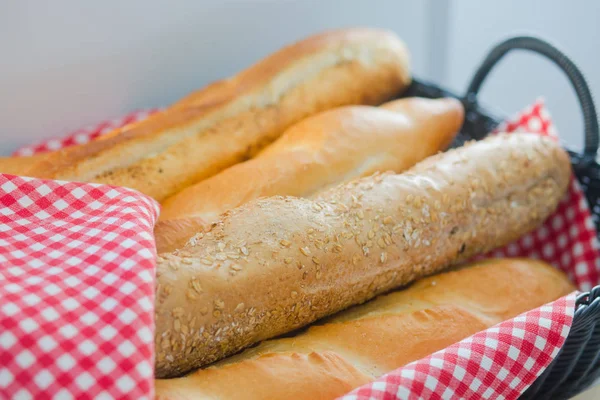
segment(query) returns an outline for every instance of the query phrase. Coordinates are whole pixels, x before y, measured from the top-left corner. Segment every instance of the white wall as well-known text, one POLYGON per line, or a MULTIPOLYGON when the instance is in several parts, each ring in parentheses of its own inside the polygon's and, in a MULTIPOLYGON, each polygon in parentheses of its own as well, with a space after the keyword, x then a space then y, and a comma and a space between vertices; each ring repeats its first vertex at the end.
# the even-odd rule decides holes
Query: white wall
MULTIPOLYGON (((406 40, 412 54, 415 74, 445 84, 460 92, 464 90, 474 70, 494 42, 513 33, 536 33, 555 42, 577 61, 588 77, 595 92, 600 93, 600 26, 597 22, 600 11, 600 1, 580 0, 576 3, 559 0, 501 1, 455 0, 449 1, 369 0, 181 0, 174 2, 151 0, 107 0, 100 2, 69 0, 54 2, 23 0, 0 3, 0 154, 7 154, 18 146, 43 138, 59 136, 85 125, 121 115, 134 109, 166 105, 211 81, 234 73, 285 44, 320 30, 353 25, 377 26, 393 29, 406 40)), ((514 112, 541 95, 545 96, 564 139, 577 146, 582 145, 581 121, 572 91, 561 74, 543 59, 532 55, 515 54, 508 57, 485 85, 482 99, 508 113, 514 112)))
MULTIPOLYGON (((533 0, 525 1, 513 0, 493 1, 461 0, 452 2, 449 14, 448 50, 444 80, 449 86, 464 92, 474 71, 487 53, 492 44, 511 34, 535 34, 554 43, 568 54, 584 72, 594 92, 600 95, 600 25, 598 21, 600 14, 600 0, 581 0, 574 2, 559 0, 533 0)), ((524 52, 509 53, 483 86, 482 100, 508 113, 515 112, 539 96, 544 97, 563 140, 579 148, 583 143, 582 121, 574 93, 561 72, 544 58, 524 52)))
POLYGON ((213 80, 233 74, 285 44, 321 30, 352 25, 363 25, 390 28, 399 33, 411 48, 415 70, 428 77, 432 72, 426 67, 432 56, 427 52, 430 35, 428 20, 429 2, 414 2, 407 0, 378 0, 375 7, 370 0, 183 0, 175 2, 131 0, 107 0, 96 2, 73 0, 50 2, 24 1, 0 2, 0 47, 2 54, 0 64, 0 154, 6 154, 19 146, 41 138, 54 137, 89 124, 118 116, 135 109, 165 105, 213 80))

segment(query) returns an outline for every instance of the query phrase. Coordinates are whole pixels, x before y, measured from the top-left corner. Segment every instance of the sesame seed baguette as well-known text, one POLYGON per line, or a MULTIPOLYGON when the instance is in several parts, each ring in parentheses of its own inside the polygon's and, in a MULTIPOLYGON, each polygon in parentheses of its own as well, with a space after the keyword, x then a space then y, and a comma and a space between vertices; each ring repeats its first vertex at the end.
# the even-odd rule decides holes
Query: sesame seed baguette
POLYGON ((362 106, 348 106, 332 109, 303 120, 289 128, 282 136, 253 159, 235 165, 209 178, 187 188, 163 202, 160 221, 154 229, 158 253, 172 251, 182 246, 193 236, 216 220, 224 212, 256 198, 283 195, 306 197, 333 186, 380 171, 402 172, 427 157, 447 148, 462 125, 464 112, 461 102, 454 99, 405 98, 386 103, 380 107, 362 106))
POLYGON ((405 45, 394 33, 376 29, 347 29, 319 34, 284 48, 231 78, 214 83, 186 97, 165 110, 111 134, 104 140, 92 142, 79 148, 60 151, 39 163, 29 172, 35 176, 76 181, 89 181, 133 188, 161 201, 186 187, 250 157, 282 134, 285 129, 300 120, 315 113, 339 106, 353 104, 379 104, 401 93, 410 83, 409 61, 405 45))
POLYGON ((225 399, 334 399, 386 373, 433 353, 488 327, 554 300, 575 290, 573 286, 562 272, 540 261, 521 259, 496 259, 474 263, 455 271, 444 273, 420 280, 406 289, 381 296, 367 303, 344 311, 292 337, 266 341, 237 355, 225 359, 207 368, 178 379, 159 379, 155 381, 156 397, 161 400, 178 400, 204 398, 225 399))
POLYGON ((568 155, 552 140, 529 134, 498 135, 428 158, 405 173, 376 175, 334 188, 313 199, 274 197, 255 200, 223 214, 208 232, 199 234, 178 251, 158 256, 155 318, 156 377, 171 377, 213 362, 260 341, 288 332, 355 304, 361 303, 381 293, 508 243, 537 227, 554 210, 567 189, 571 172, 568 155))

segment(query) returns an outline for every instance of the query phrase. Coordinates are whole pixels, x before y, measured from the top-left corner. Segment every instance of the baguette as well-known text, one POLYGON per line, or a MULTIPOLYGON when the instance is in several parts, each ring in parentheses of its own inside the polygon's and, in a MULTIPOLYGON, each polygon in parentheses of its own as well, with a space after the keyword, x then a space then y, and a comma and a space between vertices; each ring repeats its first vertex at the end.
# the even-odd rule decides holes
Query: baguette
POLYGON ((89 181, 133 188, 161 201, 186 187, 254 155, 266 145, 276 139, 287 127, 308 116, 337 106, 353 104, 379 104, 401 93, 410 83, 408 56, 404 45, 393 33, 375 29, 348 29, 313 36, 281 50, 248 69, 229 79, 217 82, 181 100, 162 112, 156 113, 145 120, 122 129, 103 140, 91 142, 78 148, 59 151, 36 165, 30 172, 32 176, 77 181, 89 181))
POLYGON ((233 166, 208 179, 187 188, 162 203, 161 219, 154 230, 158 253, 176 250, 196 233, 203 230, 224 212, 256 198, 280 195, 307 197, 332 186, 381 171, 402 172, 427 157, 447 148, 462 125, 463 111, 461 103, 454 99, 441 99, 407 98, 386 103, 379 108, 366 106, 347 106, 323 112, 296 124, 289 129, 276 141, 253 159, 233 166))
POLYGON ((42 153, 29 156, 22 156, 0 157, 0 173, 25 176, 28 175, 28 171, 32 169, 34 165, 42 160, 49 155, 46 153, 42 153))
POLYGON ((492 249, 509 243, 538 226, 554 211, 567 189, 571 177, 570 161, 565 151, 552 140, 529 134, 497 135, 429 158, 402 175, 379 174, 328 190, 314 199, 275 197, 255 200, 225 213, 207 232, 196 235, 181 250, 158 256, 155 316, 156 377, 172 377, 223 358, 255 343, 293 330, 333 313, 492 249))
POLYGON ((523 259, 496 259, 476 263, 459 270, 422 279, 407 289, 382 296, 363 305, 354 307, 293 337, 267 341, 238 355, 226 359, 208 368, 178 379, 156 380, 156 398, 165 400, 209 399, 334 399, 388 372, 440 350, 475 333, 556 299, 575 290, 564 274, 543 262, 523 259))

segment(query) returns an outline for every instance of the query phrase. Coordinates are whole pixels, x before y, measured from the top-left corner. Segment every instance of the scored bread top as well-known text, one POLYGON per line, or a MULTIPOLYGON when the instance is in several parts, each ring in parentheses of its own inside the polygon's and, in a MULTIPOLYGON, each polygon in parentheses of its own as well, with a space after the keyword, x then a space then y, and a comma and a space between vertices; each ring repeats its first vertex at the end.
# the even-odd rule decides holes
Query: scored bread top
POLYGON ((367 28, 333 31, 314 36, 282 49, 232 78, 217 82, 184 98, 162 112, 152 115, 147 119, 121 129, 105 138, 76 148, 56 152, 38 163, 29 172, 34 176, 69 180, 90 181, 134 188, 161 201, 187 186, 211 175, 252 155, 281 134, 286 127, 307 116, 326 109, 345 104, 378 104, 396 95, 410 83, 410 77, 407 53, 404 44, 391 32, 367 28))
POLYGON ((171 251, 182 246, 191 237, 218 219, 220 214, 256 198, 280 195, 307 197, 328 188, 353 179, 385 171, 402 172, 423 159, 447 148, 463 123, 463 109, 461 103, 454 99, 405 98, 386 103, 380 107, 360 106, 347 106, 329 110, 303 120, 289 128, 281 137, 251 160, 235 165, 209 178, 187 188, 163 202, 160 219, 155 230, 158 253, 171 251), (188 224, 187 229, 180 229, 188 224))

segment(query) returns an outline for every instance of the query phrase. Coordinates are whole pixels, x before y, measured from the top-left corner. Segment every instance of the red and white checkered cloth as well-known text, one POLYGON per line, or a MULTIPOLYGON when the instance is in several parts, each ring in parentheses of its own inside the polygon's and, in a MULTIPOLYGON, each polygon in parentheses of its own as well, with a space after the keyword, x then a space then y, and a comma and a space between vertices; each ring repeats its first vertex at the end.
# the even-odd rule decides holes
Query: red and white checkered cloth
MULTIPOLYGON (((109 399, 118 398, 149 399, 153 397, 154 341, 153 319, 155 251, 153 227, 158 215, 158 204, 148 197, 132 190, 101 185, 74 183, 35 179, 0 174, 0 399, 109 399)), ((22 150, 19 154, 30 154, 84 142, 99 135, 103 130, 133 122, 149 114, 145 112, 132 114, 118 121, 75 133, 61 141, 54 140, 22 150)))
MULTIPOLYGON (((153 397, 153 310, 154 246, 152 230, 157 214, 157 205, 153 200, 132 190, 98 185, 39 180, 0 174, 0 398, 32 399, 149 398, 153 397)), ((414 362, 346 395, 344 399, 476 398, 515 398, 529 386, 557 354, 569 331, 574 313, 574 294, 486 330, 421 360, 414 362)), ((588 207, 578 184, 573 180, 569 194, 557 211, 539 230, 495 253, 491 256, 526 256, 544 259, 566 271, 583 291, 600 282, 600 258, 594 229, 588 207)), ((121 119, 76 132, 61 140, 52 140, 22 149, 17 154, 26 155, 82 143, 110 130, 146 117, 149 112, 138 112, 121 119)), ((538 102, 504 128, 509 131, 526 130, 547 134, 553 133, 551 123, 542 103, 538 102)))

